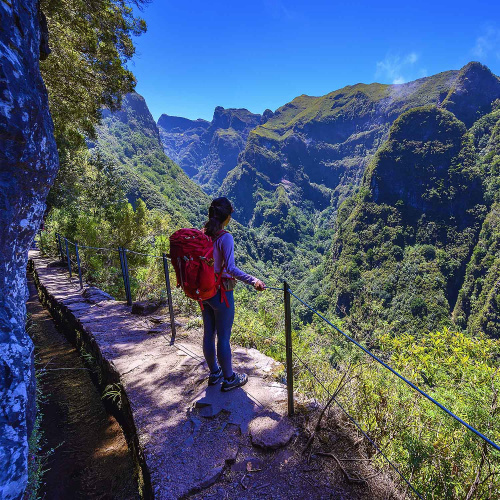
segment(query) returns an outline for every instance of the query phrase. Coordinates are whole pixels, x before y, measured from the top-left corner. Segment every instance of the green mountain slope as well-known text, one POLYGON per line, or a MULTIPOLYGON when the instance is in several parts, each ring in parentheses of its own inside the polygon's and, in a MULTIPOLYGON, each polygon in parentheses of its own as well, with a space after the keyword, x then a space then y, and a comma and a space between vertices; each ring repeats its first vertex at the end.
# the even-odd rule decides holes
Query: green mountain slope
POLYGON ((475 145, 481 156, 480 164, 485 181, 485 197, 487 202, 492 204, 489 212, 484 221, 479 238, 467 268, 465 279, 452 316, 459 327, 466 329, 471 333, 483 331, 492 337, 500 338, 500 101, 496 103, 497 110, 478 121, 471 129, 475 145))
POLYGON ((285 190, 292 205, 309 214, 325 210, 325 218, 334 213, 341 202, 354 191, 361 181, 366 166, 387 137, 390 126, 404 111, 420 106, 441 104, 463 118, 477 117, 491 110, 491 103, 500 93, 500 80, 486 68, 478 63, 470 63, 459 71, 449 71, 401 85, 361 84, 349 86, 321 97, 301 96, 277 110, 268 120, 250 133, 245 150, 240 156, 237 167, 230 172, 222 185, 221 192, 234 200, 240 221, 257 227, 266 223, 266 218, 259 215, 263 210, 258 207, 276 196, 276 189, 281 185, 285 190))
MULTIPOLYGON (((467 132, 464 124, 448 111, 434 107, 421 107, 404 113, 393 123, 388 140, 376 155, 367 170, 359 193, 341 206, 331 256, 325 267, 327 275, 327 292, 333 299, 333 306, 348 314, 367 331, 375 328, 419 334, 451 323, 451 315, 465 279, 466 270, 491 202, 485 194, 484 150, 478 149, 473 130, 467 132)), ((494 252, 494 241, 484 242, 489 252, 494 252)), ((488 239, 483 226, 483 240, 488 239)), ((455 316, 464 315, 457 310, 455 316)), ((489 217, 496 218, 493 211, 489 217)), ((469 267, 469 275, 474 271, 469 267)))
POLYGON ((154 208, 169 213, 178 223, 200 225, 206 216, 209 198, 164 152, 161 144, 157 127, 143 97, 136 93, 131 93, 124 97, 121 111, 112 113, 104 109, 102 123, 98 129, 98 141, 90 146, 99 148, 103 156, 113 162, 122 180, 127 197, 133 205, 138 198, 143 199, 149 208, 154 208))

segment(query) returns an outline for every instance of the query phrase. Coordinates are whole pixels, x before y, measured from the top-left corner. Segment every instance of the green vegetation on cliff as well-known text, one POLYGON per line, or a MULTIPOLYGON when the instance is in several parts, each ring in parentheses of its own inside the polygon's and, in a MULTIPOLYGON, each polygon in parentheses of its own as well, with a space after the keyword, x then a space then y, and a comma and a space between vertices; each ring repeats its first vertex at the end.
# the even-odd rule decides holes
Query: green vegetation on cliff
POLYGON ((133 205, 138 198, 143 199, 150 209, 154 208, 169 214, 173 219, 199 225, 206 215, 209 198, 171 159, 166 156, 161 145, 157 127, 143 97, 136 93, 125 95, 120 111, 112 112, 104 110, 101 124, 97 129, 98 140, 89 145, 98 150, 106 160, 114 164, 128 199, 133 205))
POLYGON ((485 219, 476 245, 467 268, 464 283, 460 291, 453 315, 455 321, 459 327, 466 328, 471 333, 482 331, 493 337, 500 338, 500 101, 496 101, 495 106, 495 111, 478 120, 471 129, 476 147, 480 156, 479 165, 484 179, 486 203, 491 204, 488 214, 485 219))
MULTIPOLYGON (((487 228, 491 227, 491 219, 495 219, 494 211, 485 219, 491 202, 485 194, 484 151, 476 149, 473 131, 467 133, 465 126, 449 112, 435 107, 423 107, 406 112, 393 124, 387 141, 377 154, 367 170, 359 193, 341 207, 331 254, 325 268, 328 276, 326 288, 333 298, 331 306, 339 308, 367 332, 375 330, 412 333, 418 335, 452 323, 451 315, 464 280, 469 259, 479 263, 481 250, 474 251, 478 241, 487 239, 494 231, 479 233, 484 220, 487 228)), ((494 243, 491 239, 483 242, 489 253, 494 250, 494 243)), ((463 327, 468 313, 460 318, 463 327)), ((471 296, 463 289, 461 297, 471 296)), ((486 293, 493 292, 491 282, 486 293)), ((485 333, 494 334, 493 330, 485 329, 485 333)), ((457 308, 455 319, 460 316, 457 308)))
POLYGON ((418 106, 440 103, 446 97, 458 75, 458 71, 450 71, 402 85, 360 84, 346 87, 321 97, 301 96, 277 110, 266 122, 252 131, 238 165, 228 176, 221 190, 236 201, 239 219, 252 225, 258 225, 252 218, 258 199, 255 194, 259 188, 271 193, 284 181, 293 203, 303 211, 308 209, 303 205, 309 202, 314 212, 336 207, 360 182, 365 166, 386 138, 391 123, 403 112, 418 106), (243 184, 253 189, 254 198, 241 196, 239 186, 243 184))

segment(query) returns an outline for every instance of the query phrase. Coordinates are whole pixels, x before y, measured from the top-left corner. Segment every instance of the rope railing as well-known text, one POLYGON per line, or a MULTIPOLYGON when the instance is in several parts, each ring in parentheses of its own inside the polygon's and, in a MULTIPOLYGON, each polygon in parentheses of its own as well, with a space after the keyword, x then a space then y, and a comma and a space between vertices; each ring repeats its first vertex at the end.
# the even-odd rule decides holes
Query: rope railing
POLYGON ((161 256, 152 255, 138 252, 119 247, 115 249, 104 247, 95 247, 88 245, 82 245, 71 241, 57 232, 56 239, 58 251, 62 262, 66 262, 70 278, 72 278, 72 264, 76 265, 80 284, 80 289, 83 289, 82 268, 79 253, 79 249, 87 250, 102 251, 118 253, 125 292, 127 304, 131 307, 133 302, 130 278, 130 271, 128 263, 127 254, 131 254, 159 259, 163 259, 163 265, 168 301, 171 329, 171 344, 175 343, 176 329, 172 301, 168 261, 169 254, 165 253, 161 256), (71 258, 69 247, 70 245, 74 246, 74 250, 76 258, 76 263, 71 258))
POLYGON ((333 324, 321 314, 295 294, 289 289, 288 290, 290 294, 338 332, 342 334, 346 339, 362 350, 385 368, 402 380, 408 385, 430 401, 469 430, 474 433, 498 451, 500 451, 500 446, 495 443, 474 428, 452 412, 422 390, 395 370, 374 354, 333 324))
POLYGON ((365 432, 361 426, 345 409, 337 399, 317 376, 313 370, 293 351, 293 354, 310 374, 329 396, 338 405, 341 410, 355 426, 377 451, 387 462, 390 466, 403 480, 420 499, 422 499, 422 497, 419 493, 381 449, 369 435, 365 432))
MULTIPOLYGON (((465 421, 390 366, 378 356, 361 344, 330 321, 322 314, 292 291, 285 280, 282 287, 266 286, 265 290, 280 292, 284 293, 285 342, 280 342, 274 338, 257 335, 257 337, 271 340, 285 348, 286 370, 286 380, 288 399, 288 413, 291 417, 294 413, 293 372, 293 357, 297 359, 316 382, 333 400, 347 417, 402 479, 415 494, 419 498, 423 498, 412 484, 406 479, 402 473, 380 448, 361 426, 347 411, 319 378, 311 367, 299 357, 292 347, 292 331, 290 297, 293 297, 346 339, 391 373, 401 380, 409 387, 418 393, 497 451, 500 451, 500 446, 465 421)), ((176 336, 168 262, 170 256, 167 252, 159 256, 133 251, 120 247, 116 249, 82 245, 69 241, 56 232, 57 247, 62 261, 68 263, 68 269, 71 278, 71 264, 75 262, 70 258, 69 245, 74 245, 76 256, 76 263, 82 289, 81 267, 78 249, 90 249, 100 251, 118 252, 121 266, 127 303, 132 306, 132 299, 127 254, 136 255, 163 260, 163 268, 165 276, 165 287, 167 291, 172 333, 170 344, 174 344, 176 336)))
POLYGON ((143 253, 130 250, 125 250, 129 253, 142 256, 149 257, 149 258, 162 259, 162 256, 159 256, 143 253))

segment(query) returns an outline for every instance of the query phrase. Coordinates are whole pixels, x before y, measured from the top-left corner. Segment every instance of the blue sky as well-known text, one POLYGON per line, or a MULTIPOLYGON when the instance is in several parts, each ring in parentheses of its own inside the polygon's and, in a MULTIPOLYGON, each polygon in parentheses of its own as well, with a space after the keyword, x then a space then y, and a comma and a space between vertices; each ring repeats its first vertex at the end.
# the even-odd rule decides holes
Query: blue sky
POLYGON ((148 24, 148 32, 135 39, 137 51, 129 66, 138 79, 136 90, 144 96, 155 119, 164 114, 211 120, 215 106, 246 108, 260 114, 267 108, 274 110, 301 94, 322 95, 347 85, 363 82, 400 83, 451 69, 458 69, 471 60, 478 60, 500 76, 500 1, 428 1, 410 2, 294 0, 212 1, 189 0, 177 1, 152 0, 141 14, 148 24))

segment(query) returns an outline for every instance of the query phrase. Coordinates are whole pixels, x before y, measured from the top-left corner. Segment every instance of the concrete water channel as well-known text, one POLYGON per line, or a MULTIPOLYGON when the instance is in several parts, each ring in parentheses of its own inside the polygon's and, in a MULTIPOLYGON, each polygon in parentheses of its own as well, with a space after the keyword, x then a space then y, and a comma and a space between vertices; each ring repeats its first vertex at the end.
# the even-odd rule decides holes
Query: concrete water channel
POLYGON ((29 332, 34 342, 38 375, 37 384, 41 395, 40 410, 41 414, 42 446, 40 452, 46 459, 42 468, 46 469, 38 496, 48 499, 64 499, 73 498, 90 499, 119 498, 125 500, 140 498, 134 475, 133 461, 121 428, 115 418, 106 411, 100 394, 93 382, 89 372, 76 349, 56 326, 51 316, 40 302, 33 280, 28 275, 29 298, 27 305, 29 320, 29 332))

